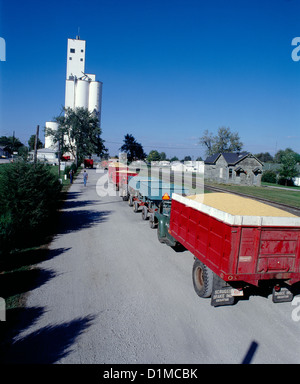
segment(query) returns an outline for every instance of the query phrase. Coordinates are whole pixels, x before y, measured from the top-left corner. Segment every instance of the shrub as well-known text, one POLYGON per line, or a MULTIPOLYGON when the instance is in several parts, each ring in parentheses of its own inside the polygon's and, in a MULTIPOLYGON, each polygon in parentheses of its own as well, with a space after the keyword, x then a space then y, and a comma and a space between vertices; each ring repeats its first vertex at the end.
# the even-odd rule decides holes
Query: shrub
POLYGON ((60 196, 61 186, 56 176, 50 171, 49 166, 39 163, 34 165, 21 161, 14 163, 0 166, 0 250, 10 250, 31 244, 36 237, 46 232, 47 224, 57 210, 60 196))
POLYGON ((277 179, 277 177, 276 172, 269 170, 263 172, 261 181, 263 182, 276 183, 277 179))
POLYGON ((71 166, 69 166, 65 167, 64 175, 65 173, 69 179, 70 175, 69 174, 71 169, 72 169, 74 173, 74 175, 77 170, 77 168, 74 162, 73 164, 72 162, 71 166))
POLYGON ((294 186, 294 183, 292 179, 290 179, 283 177, 279 177, 278 182, 279 185, 292 186, 294 186))

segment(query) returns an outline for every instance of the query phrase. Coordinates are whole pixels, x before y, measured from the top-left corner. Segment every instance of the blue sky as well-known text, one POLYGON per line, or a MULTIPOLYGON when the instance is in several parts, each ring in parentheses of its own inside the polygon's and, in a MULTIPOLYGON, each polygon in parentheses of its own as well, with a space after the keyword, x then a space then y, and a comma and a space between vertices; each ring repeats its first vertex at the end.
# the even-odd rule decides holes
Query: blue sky
POLYGON ((153 149, 166 152, 168 157, 205 156, 205 150, 198 143, 206 128, 215 134, 220 126, 228 127, 234 132, 238 132, 246 150, 253 153, 271 152, 289 147, 300 153, 300 63, 292 60, 292 39, 300 35, 300 0, 106 0, 66 1, 0 0, 0 36, 6 40, 6 62, 0 62, 0 135, 16 135, 24 144, 34 132, 37 125, 44 128, 45 122, 60 114, 64 102, 67 50, 67 39, 76 37, 80 26, 80 37, 87 41, 86 73, 95 73, 98 80, 103 82, 101 133, 112 156, 117 154, 125 134, 130 133, 142 144, 147 153, 153 149))

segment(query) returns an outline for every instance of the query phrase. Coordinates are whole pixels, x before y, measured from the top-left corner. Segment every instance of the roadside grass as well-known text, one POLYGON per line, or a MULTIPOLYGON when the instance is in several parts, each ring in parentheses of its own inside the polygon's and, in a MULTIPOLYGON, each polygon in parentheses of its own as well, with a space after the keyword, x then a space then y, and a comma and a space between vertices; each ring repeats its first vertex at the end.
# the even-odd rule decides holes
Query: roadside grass
MULTIPOLYGON (((287 187, 282 189, 280 188, 271 188, 267 186, 255 187, 257 186, 245 186, 222 184, 204 182, 209 186, 213 186, 221 188, 226 190, 229 192, 236 192, 245 194, 250 196, 267 199, 276 203, 286 204, 293 207, 300 208, 300 194, 299 187, 287 187)), ((272 186, 276 186, 278 185, 270 184, 272 186)))
POLYGON ((300 190, 300 186, 287 186, 273 183, 263 182, 262 181, 262 186, 268 186, 272 187, 281 188, 296 190, 300 190))

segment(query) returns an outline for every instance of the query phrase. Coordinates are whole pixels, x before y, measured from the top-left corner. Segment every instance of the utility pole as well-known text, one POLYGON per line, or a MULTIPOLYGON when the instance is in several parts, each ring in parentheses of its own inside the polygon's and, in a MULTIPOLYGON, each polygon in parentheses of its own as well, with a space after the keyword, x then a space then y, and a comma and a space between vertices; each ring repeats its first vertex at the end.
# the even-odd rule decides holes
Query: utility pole
POLYGON ((36 164, 37 160, 37 149, 38 143, 39 129, 39 125, 37 125, 36 133, 35 137, 34 152, 34 164, 36 164))
POLYGON ((60 167, 61 159, 60 161, 61 157, 61 151, 60 146, 61 148, 60 138, 58 141, 58 176, 60 179, 60 167))

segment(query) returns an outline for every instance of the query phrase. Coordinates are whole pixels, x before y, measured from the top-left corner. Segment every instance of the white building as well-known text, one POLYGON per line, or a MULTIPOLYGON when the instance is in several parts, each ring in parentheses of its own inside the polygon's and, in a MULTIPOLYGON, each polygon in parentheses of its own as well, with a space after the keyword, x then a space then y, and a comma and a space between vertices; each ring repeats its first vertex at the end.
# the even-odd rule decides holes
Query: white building
MULTIPOLYGON (((102 85, 102 82, 96 80, 96 74, 89 74, 85 73, 86 41, 77 36, 76 39, 68 39, 67 50, 67 65, 65 91, 65 108, 69 108, 74 109, 78 107, 86 108, 91 112, 96 112, 100 123, 101 119, 102 85)), ((45 148, 58 149, 53 147, 53 142, 46 135, 45 140, 45 148)), ((46 122, 46 127, 57 129, 57 124, 53 122, 46 122)))

